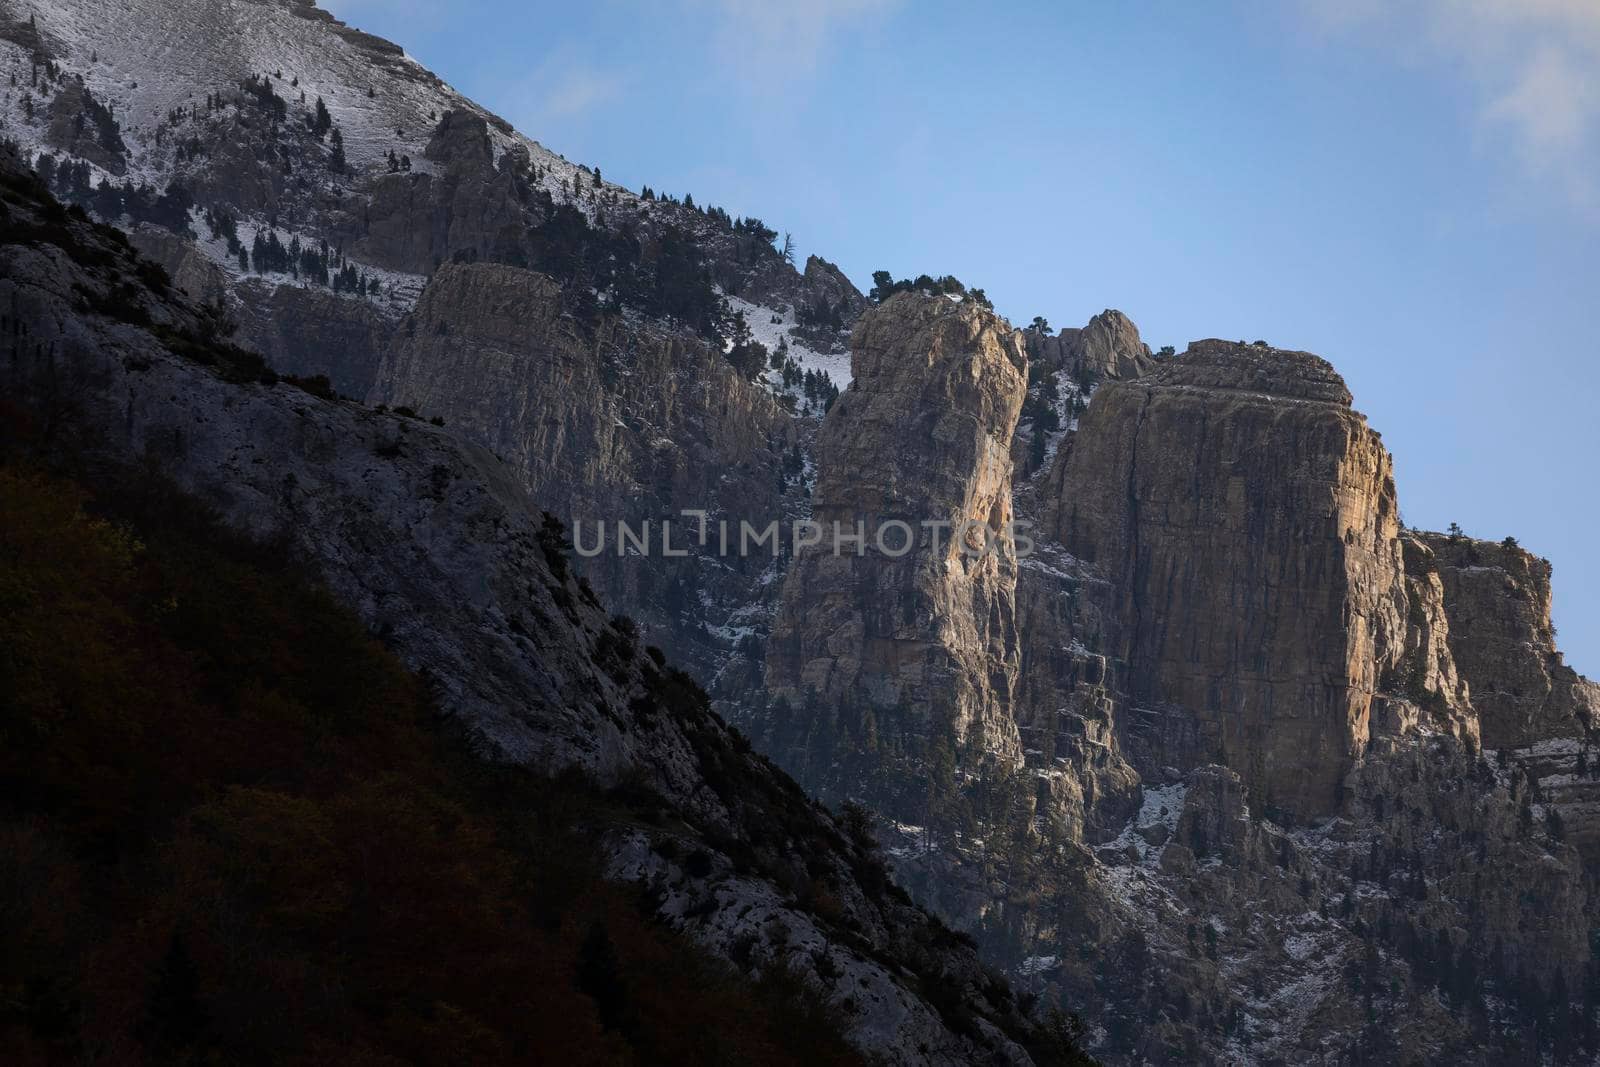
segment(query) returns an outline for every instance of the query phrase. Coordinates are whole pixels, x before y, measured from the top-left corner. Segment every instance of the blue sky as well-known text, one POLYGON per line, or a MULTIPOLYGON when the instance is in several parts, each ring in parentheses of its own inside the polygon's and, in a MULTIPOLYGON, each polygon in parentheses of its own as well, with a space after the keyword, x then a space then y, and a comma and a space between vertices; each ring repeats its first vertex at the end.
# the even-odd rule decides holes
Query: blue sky
POLYGON ((1570 663, 1600 674, 1600 512, 1593 469, 1600 441, 1600 0, 1306 0, 1122 4, 897 2, 893 0, 655 0, 528 4, 514 0, 322 0, 344 20, 397 41, 447 81, 567 158, 600 166, 608 180, 682 194, 762 218, 866 285, 872 271, 952 273, 984 289, 1012 321, 1078 325, 1107 306, 1128 312, 1153 347, 1217 335, 1315 351, 1333 361, 1395 456, 1405 521, 1438 529, 1455 520, 1476 537, 1514 536, 1556 565, 1556 618, 1570 663))

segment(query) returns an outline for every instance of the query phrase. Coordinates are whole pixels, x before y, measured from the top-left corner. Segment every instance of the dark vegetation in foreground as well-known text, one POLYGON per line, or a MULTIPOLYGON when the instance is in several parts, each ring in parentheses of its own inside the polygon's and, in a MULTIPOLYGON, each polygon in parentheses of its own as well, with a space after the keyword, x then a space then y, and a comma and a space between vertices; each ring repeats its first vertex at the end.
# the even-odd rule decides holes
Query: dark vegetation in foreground
POLYGON ((303 1062, 803 1063, 855 1061, 832 1018, 802 984, 775 973, 754 984, 649 918, 637 892, 602 880, 597 852, 577 829, 631 819, 626 803, 571 777, 554 781, 480 760, 433 715, 425 686, 273 547, 249 543, 218 525, 197 505, 153 482, 93 494, 77 481, 11 460, 0 465, 0 1032, 8 1063, 83 1061, 186 1063, 303 1062))

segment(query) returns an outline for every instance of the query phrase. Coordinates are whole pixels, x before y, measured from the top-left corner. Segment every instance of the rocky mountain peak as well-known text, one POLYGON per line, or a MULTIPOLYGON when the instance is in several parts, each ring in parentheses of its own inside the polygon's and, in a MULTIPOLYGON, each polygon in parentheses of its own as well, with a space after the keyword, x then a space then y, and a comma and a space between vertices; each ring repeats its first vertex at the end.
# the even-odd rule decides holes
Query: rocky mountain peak
MULTIPOLYGON (((975 373, 982 368, 1008 366, 1026 381, 1027 358, 1019 337, 1005 320, 977 303, 927 295, 916 292, 900 292, 858 322, 851 336, 853 378, 865 387, 880 379, 890 384, 903 383, 920 376, 909 373, 917 361, 926 369, 935 369, 950 361, 959 362, 975 373)), ((993 392, 995 397, 1011 394, 1003 383, 993 392)))
POLYGON ((803 274, 803 286, 812 300, 826 300, 831 307, 843 307, 850 315, 858 314, 866 305, 865 299, 845 274, 832 262, 813 254, 807 257, 803 274))
POLYGON ((1029 329, 1025 338, 1030 359, 1052 369, 1076 378, 1083 377, 1094 380, 1123 380, 1138 377, 1154 369, 1156 363, 1134 323, 1121 311, 1108 309, 1093 317, 1083 328, 1064 328, 1056 336, 1029 329))
POLYGON ((1092 318, 1078 334, 1077 342, 1090 361, 1109 368, 1126 361, 1136 361, 1149 356, 1149 348, 1142 340, 1137 326, 1121 310, 1107 309, 1092 318))

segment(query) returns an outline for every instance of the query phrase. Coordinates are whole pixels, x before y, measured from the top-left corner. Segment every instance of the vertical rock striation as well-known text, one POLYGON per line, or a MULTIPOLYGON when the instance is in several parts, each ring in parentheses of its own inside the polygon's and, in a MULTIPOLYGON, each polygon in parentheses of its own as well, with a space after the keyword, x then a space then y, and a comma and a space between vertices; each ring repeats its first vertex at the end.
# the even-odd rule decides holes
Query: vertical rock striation
POLYGON ((1134 323, 1121 311, 1108 309, 1092 318, 1085 327, 1064 329, 1052 337, 1029 329, 1025 334, 1030 359, 1051 369, 1092 380, 1125 380, 1138 377, 1154 369, 1157 364, 1134 323))
POLYGON ((384 357, 367 400, 443 418, 453 432, 488 447, 514 470, 539 504, 565 522, 582 521, 589 548, 596 544, 596 522, 610 531, 604 553, 583 561, 584 572, 607 599, 624 604, 666 651, 702 667, 709 639, 697 622, 679 624, 682 615, 698 620, 699 594, 725 593, 728 601, 746 603, 759 595, 758 577, 770 559, 731 557, 708 566, 661 552, 660 520, 674 519, 678 548, 696 527, 679 509, 693 508, 736 521, 778 514, 780 453, 793 439, 793 420, 768 392, 742 379, 720 351, 680 334, 611 318, 588 332, 562 312, 559 284, 544 275, 507 265, 447 263, 431 277, 413 313, 399 326, 399 342, 384 357), (623 557, 617 549, 616 522, 638 531, 651 522, 651 552, 623 557))
POLYGON ((893 720, 914 737, 949 729, 957 739, 1015 763, 1020 753, 1010 705, 1020 663, 1013 605, 1017 562, 1009 537, 996 536, 993 551, 968 551, 1007 529, 1012 519, 1010 441, 1026 388, 1026 358, 1019 335, 1002 320, 974 304, 906 292, 863 316, 851 337, 854 383, 832 408, 819 434, 814 518, 827 531, 824 544, 801 552, 786 580, 766 663, 769 690, 793 704, 815 702, 893 720), (906 544, 904 529, 883 526, 903 522, 915 538, 915 548, 895 559, 870 542, 864 556, 832 549, 833 525, 850 534, 863 525, 869 543, 881 527, 891 552, 906 544), (968 528, 964 538, 923 524, 936 522, 968 528))
POLYGON ((1145 731, 1129 723, 1129 748, 1141 770, 1219 762, 1237 768, 1259 803, 1308 816, 1334 810, 1340 780, 1368 740, 1373 697, 1382 675, 1403 659, 1408 606, 1391 460, 1330 365, 1311 354, 1206 340, 1141 379, 1104 385, 1052 473, 1044 527, 1077 557, 1100 566, 1112 585, 1106 647, 1145 731))

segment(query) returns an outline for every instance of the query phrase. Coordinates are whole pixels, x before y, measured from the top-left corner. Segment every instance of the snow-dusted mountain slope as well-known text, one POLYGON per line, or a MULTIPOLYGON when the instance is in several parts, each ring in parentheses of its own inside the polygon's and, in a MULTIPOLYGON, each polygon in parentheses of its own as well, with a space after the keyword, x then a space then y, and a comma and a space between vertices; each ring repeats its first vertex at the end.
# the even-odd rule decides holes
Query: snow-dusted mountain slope
POLYGON ((355 168, 384 162, 390 150, 408 152, 417 161, 440 114, 465 109, 488 120, 499 150, 521 145, 548 176, 552 188, 572 179, 581 168, 511 129, 505 122, 458 93, 392 43, 348 27, 310 3, 297 0, 128 0, 114 4, 59 0, 41 4, 0 0, 0 20, 35 24, 43 55, 83 75, 85 86, 102 99, 121 102, 118 117, 134 148, 133 166, 153 175, 162 172, 168 156, 154 145, 156 132, 172 110, 202 103, 206 95, 256 75, 270 75, 281 96, 303 93, 309 101, 321 96, 343 133, 348 157, 355 168))

